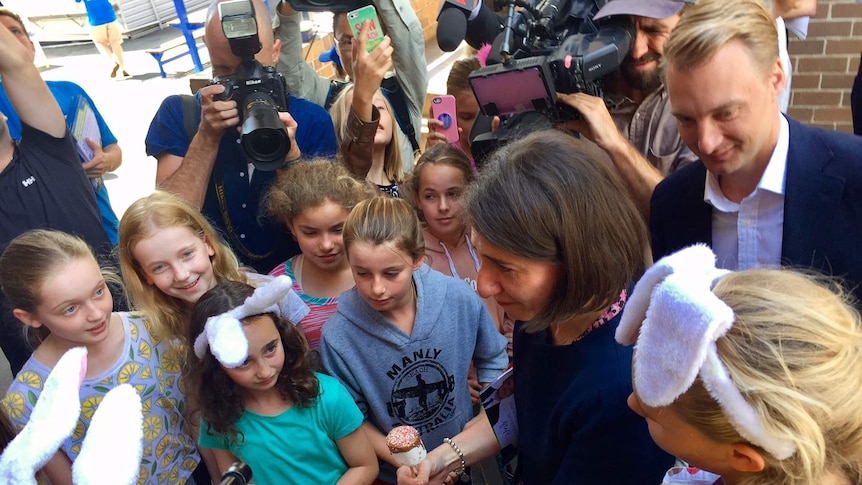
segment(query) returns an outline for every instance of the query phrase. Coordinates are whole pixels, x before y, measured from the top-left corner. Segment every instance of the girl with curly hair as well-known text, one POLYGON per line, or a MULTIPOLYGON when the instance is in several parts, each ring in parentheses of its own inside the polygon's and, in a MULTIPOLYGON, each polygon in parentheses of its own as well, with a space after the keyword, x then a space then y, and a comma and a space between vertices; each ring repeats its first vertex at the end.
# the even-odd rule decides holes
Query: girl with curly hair
POLYGON ((345 479, 352 483, 371 483, 379 470, 368 439, 361 428, 363 417, 345 388, 334 378, 313 372, 306 341, 298 329, 279 314, 277 307, 267 304, 256 307, 254 301, 261 299, 260 292, 272 291, 269 287, 284 281, 289 291, 289 279, 282 277, 256 291, 251 285, 238 282, 221 283, 203 295, 193 309, 189 336, 188 361, 194 363, 187 378, 190 391, 201 405, 201 427, 199 446, 213 449, 219 470, 222 474, 235 461, 241 460, 251 467, 255 481, 260 485, 297 483, 333 484, 345 479), (247 353, 229 361, 225 349, 244 337, 247 342, 247 353), (234 322, 243 334, 234 333, 219 343, 217 327, 226 320, 234 322))

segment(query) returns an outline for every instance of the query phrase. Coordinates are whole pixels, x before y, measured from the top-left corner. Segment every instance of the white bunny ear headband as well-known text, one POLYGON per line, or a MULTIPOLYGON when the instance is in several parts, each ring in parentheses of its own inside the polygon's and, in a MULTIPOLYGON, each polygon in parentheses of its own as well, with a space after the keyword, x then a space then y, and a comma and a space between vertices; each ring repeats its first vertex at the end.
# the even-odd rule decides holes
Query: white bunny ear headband
POLYGON ((698 374, 709 393, 718 403, 742 437, 765 450, 779 460, 788 458, 796 452, 796 445, 792 441, 770 435, 752 407, 734 384, 718 356, 715 341, 729 331, 735 320, 733 310, 711 292, 716 281, 729 272, 715 268, 715 253, 706 245, 695 245, 663 258, 645 272, 628 301, 616 334, 616 340, 623 345, 630 345, 637 341, 637 354, 633 368, 635 386, 640 400, 650 407, 661 407, 669 405, 690 388, 698 374))
POLYGON ((194 343, 195 355, 200 359, 204 359, 208 346, 219 362, 226 367, 235 368, 244 363, 248 356, 248 342, 242 329, 241 320, 250 316, 268 313, 282 314, 279 304, 291 291, 292 281, 288 276, 282 275, 264 285, 257 288, 252 295, 247 298, 243 304, 225 313, 207 318, 204 330, 196 339, 194 343))
MULTIPOLYGON (((50 460, 76 427, 81 411, 79 389, 87 369, 87 350, 82 346, 67 351, 51 371, 26 425, 7 446, 0 457, 0 483, 8 485, 36 485, 35 474, 50 460)), ((137 481, 143 446, 142 403, 136 391, 130 384, 122 384, 112 389, 104 396, 92 418, 79 453, 72 466, 73 483, 77 485, 130 485, 137 481)))

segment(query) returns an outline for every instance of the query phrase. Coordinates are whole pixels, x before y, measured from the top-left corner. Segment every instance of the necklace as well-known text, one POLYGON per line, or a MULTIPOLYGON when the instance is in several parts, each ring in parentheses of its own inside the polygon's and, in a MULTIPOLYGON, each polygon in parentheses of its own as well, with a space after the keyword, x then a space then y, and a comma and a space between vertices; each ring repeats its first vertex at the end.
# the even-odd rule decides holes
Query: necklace
MULTIPOLYGON (((582 327, 575 325, 559 325, 549 328, 549 336, 556 345, 569 345, 583 339, 592 332, 615 318, 623 309, 627 300, 627 290, 623 289, 620 293, 618 301, 613 304, 603 312, 597 316, 586 329, 580 330, 582 327), (574 336, 568 335, 576 332, 580 332, 574 336), (574 326, 574 331, 568 329, 574 326)), ((592 320, 595 314, 584 317, 580 317, 579 320, 592 320)))

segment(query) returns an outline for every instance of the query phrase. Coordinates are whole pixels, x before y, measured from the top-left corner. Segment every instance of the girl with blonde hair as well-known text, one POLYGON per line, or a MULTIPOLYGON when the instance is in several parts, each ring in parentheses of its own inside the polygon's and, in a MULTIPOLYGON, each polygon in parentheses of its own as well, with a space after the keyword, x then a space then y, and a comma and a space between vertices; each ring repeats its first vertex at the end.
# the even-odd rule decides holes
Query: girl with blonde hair
POLYGON ((404 182, 404 167, 397 130, 399 130, 392 105, 380 92, 379 88, 384 75, 392 67, 390 38, 386 37, 371 53, 366 52, 364 36, 360 33, 360 38, 353 43, 354 63, 354 83, 345 88, 330 108, 339 149, 338 157, 356 178, 365 179, 377 185, 381 192, 393 197, 400 197, 399 185, 404 182))
POLYGON ((112 277, 103 272, 87 244, 79 238, 56 230, 31 230, 14 239, 0 257, 0 284, 16 318, 25 326, 40 331, 41 342, 16 377, 2 402, 4 412, 18 429, 23 428, 33 416, 34 405, 45 390, 47 378, 67 350, 85 346, 87 353, 86 368, 80 378, 80 416, 75 430, 43 469, 52 483, 71 483, 72 464, 78 457, 93 416, 109 391, 122 384, 132 384, 140 394, 143 408, 143 452, 138 484, 186 483, 201 460, 183 413, 188 404, 180 387, 181 353, 178 348, 152 331, 152 327, 146 319, 135 313, 114 312, 111 293, 106 282, 112 277))
MULTIPOLYGON (((120 223, 120 239, 118 247, 120 266, 130 306, 145 313, 158 333, 168 338, 184 339, 192 306, 208 290, 223 281, 263 281, 266 277, 252 273, 240 266, 236 257, 198 210, 177 196, 161 191, 156 191, 152 194, 136 201, 125 212, 120 223)), ((307 315, 308 310, 295 293, 290 293, 290 302, 284 302, 294 310, 288 313, 290 320, 295 323, 307 315)))
POLYGON ((862 483, 862 332, 859 314, 837 284, 790 270, 753 269, 734 273, 715 269, 715 256, 707 246, 692 246, 666 257, 646 272, 636 287, 615 338, 622 344, 636 343, 633 373, 634 389, 628 404, 647 421, 652 437, 664 450, 709 473, 686 469, 671 469, 664 483, 720 483, 727 485, 848 485, 862 483), (697 472, 700 482, 682 481, 697 472))

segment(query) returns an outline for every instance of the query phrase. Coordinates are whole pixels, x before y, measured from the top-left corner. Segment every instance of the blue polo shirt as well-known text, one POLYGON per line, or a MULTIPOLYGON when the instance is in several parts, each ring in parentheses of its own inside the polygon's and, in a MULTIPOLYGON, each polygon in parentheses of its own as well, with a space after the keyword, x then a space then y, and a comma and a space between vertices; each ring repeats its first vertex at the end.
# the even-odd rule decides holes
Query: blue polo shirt
MULTIPOLYGON (((58 103, 70 128, 78 105, 78 101, 82 96, 92 108, 99 128, 102 148, 117 143, 117 139, 111 131, 92 100, 80 86, 72 82, 66 81, 46 81, 47 86, 58 103)), ((118 241, 118 219, 112 208, 106 186, 102 182, 96 190, 96 200, 99 209, 104 230, 112 244, 116 245, 118 241)), ((20 119, 7 96, 0 81, 0 111, 8 118, 7 124, 11 137, 16 141, 20 141, 22 130, 20 119)), ((81 160, 82 164, 89 160, 81 160)))
MULTIPOLYGON (((255 170, 250 174, 246 155, 241 145, 238 130, 230 129, 225 131, 220 143, 214 167, 209 179, 202 212, 220 232, 242 263, 253 268, 260 273, 266 274, 276 266, 300 252, 292 236, 280 221, 270 220, 260 215, 262 203, 275 176, 275 171, 266 172, 255 170)), ((297 123, 296 142, 305 157, 334 157, 336 149, 335 131, 330 116, 322 107, 291 95, 289 111, 297 123)), ((190 141, 184 128, 181 96, 173 95, 165 99, 154 116, 145 140, 147 154, 154 157, 165 152, 181 157, 185 157, 190 141)))

